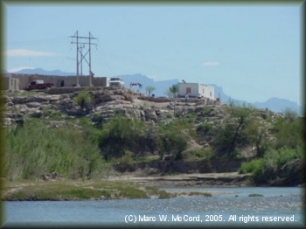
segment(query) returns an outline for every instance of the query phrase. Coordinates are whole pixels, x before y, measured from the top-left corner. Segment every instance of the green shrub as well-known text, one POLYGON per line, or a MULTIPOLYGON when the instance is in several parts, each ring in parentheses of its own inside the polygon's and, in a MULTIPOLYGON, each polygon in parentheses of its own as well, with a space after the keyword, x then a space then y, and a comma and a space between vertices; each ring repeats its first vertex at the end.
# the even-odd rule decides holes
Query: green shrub
POLYGON ((136 120, 131 120, 121 116, 117 116, 112 118, 109 122, 102 126, 102 128, 99 134, 99 146, 101 150, 103 156, 107 161, 113 157, 120 157, 124 155, 124 151, 127 150, 133 151, 138 150, 143 150, 140 146, 145 137, 144 130, 145 132, 145 127, 143 122, 136 120))
POLYGON ((262 168, 263 164, 263 159, 255 159, 251 160, 252 161, 242 163, 241 167, 239 168, 238 172, 242 174, 249 173, 259 173, 262 168))
POLYGON ((206 106, 202 108, 204 109, 201 111, 201 116, 205 116, 210 113, 213 109, 214 108, 206 106))
POLYGON ((285 164, 292 160, 302 158, 302 152, 301 147, 294 149, 292 149, 285 147, 277 150, 269 148, 265 154, 263 158, 258 159, 254 159, 248 162, 242 163, 238 173, 252 173, 252 178, 255 183, 264 183, 270 181, 271 179, 275 179, 278 173, 282 168, 285 164))
POLYGON ((195 157, 196 155, 199 159, 200 158, 204 157, 204 150, 201 148, 199 148, 195 150, 195 157))
POLYGON ((212 129, 212 125, 209 123, 205 122, 203 123, 197 127, 196 132, 197 130, 198 134, 203 135, 205 135, 212 129))
POLYGON ((120 169, 122 172, 129 171, 134 171, 135 169, 134 163, 133 154, 131 151, 125 150, 124 151, 124 155, 117 160, 118 166, 119 164, 120 169))
POLYGON ((81 131, 76 129, 71 125, 66 125, 62 127, 54 128, 48 126, 48 122, 43 120, 29 119, 23 127, 13 126, 7 129, 5 133, 6 139, 6 165, 5 170, 7 179, 11 180, 26 179, 33 179, 40 178, 41 174, 55 171, 64 177, 77 179, 80 178, 92 178, 101 176, 100 168, 103 163, 99 154, 99 150, 96 144, 92 141, 81 131))
POLYGON ((162 137, 159 141, 159 150, 160 158, 162 159, 165 154, 170 154, 174 155, 176 160, 180 160, 184 158, 183 157, 182 153, 187 147, 187 140, 177 133, 173 132, 169 132, 162 136, 162 137))
POLYGON ((84 91, 79 92, 77 96, 75 98, 74 96, 74 100, 82 109, 85 108, 89 108, 92 104, 92 97, 89 92, 88 90, 84 90, 84 91))
POLYGON ((304 123, 303 119, 296 119, 292 121, 287 121, 283 119, 278 119, 275 124, 274 127, 274 134, 277 140, 276 144, 276 148, 277 148, 285 147, 294 148, 298 145, 303 144, 303 129, 304 123))
POLYGON ((234 143, 233 140, 235 132, 235 127, 234 125, 229 123, 230 124, 227 124, 221 129, 219 131, 216 135, 213 142, 213 146, 216 151, 227 153, 228 152, 228 148, 234 143))

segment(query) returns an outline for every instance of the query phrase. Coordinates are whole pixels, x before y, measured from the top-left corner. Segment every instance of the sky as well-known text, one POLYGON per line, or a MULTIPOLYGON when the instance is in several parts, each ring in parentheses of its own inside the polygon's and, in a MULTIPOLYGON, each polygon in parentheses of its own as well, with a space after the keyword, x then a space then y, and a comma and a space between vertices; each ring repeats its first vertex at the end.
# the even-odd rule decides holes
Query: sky
MULTIPOLYGON (((25 68, 41 68, 47 70, 60 70, 66 72, 76 72, 76 48, 76 38, 71 38, 78 32, 79 36, 88 37, 90 33, 94 39, 91 40, 91 68, 96 76, 113 76, 139 73, 156 80, 176 79, 205 84, 215 84, 222 87, 224 92, 233 98, 250 102, 263 102, 272 97, 284 98, 302 104, 301 81, 301 27, 302 3, 288 4, 208 4, 201 3, 185 4, 125 4, 121 3, 111 4, 49 4, 10 4, 8 1, 5 5, 4 24, 4 67, 7 71, 12 72, 25 68)), ((89 69, 85 60, 89 61, 88 53, 83 61, 82 73, 87 76, 89 69)), ((89 45, 85 44, 83 55, 88 51, 89 45)), ((88 43, 88 39, 80 39, 83 43, 88 43)))

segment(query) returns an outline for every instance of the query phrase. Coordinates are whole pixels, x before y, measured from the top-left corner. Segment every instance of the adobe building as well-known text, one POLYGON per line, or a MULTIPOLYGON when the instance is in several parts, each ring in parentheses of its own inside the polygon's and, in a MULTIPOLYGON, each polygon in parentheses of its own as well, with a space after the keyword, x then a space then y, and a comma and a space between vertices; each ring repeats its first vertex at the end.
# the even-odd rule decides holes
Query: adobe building
POLYGON ((190 98, 194 97, 201 96, 205 98, 208 98, 212 100, 216 100, 215 99, 214 87, 208 85, 197 83, 189 83, 183 82, 185 83, 178 83, 178 97, 185 97, 187 94, 190 98))

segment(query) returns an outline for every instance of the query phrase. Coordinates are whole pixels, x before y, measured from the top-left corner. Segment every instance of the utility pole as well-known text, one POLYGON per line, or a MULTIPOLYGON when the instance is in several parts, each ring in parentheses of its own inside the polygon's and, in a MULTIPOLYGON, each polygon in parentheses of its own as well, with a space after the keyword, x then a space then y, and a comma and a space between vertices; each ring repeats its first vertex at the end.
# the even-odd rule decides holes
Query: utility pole
POLYGON ((93 74, 91 70, 91 45, 98 45, 96 44, 91 42, 92 39, 97 39, 92 36, 90 32, 89 33, 89 37, 84 37, 78 36, 78 30, 75 35, 70 37, 75 38, 76 38, 76 42, 70 42, 73 44, 77 44, 77 60, 76 58, 77 65, 76 63, 77 69, 77 86, 79 86, 79 65, 81 62, 81 73, 82 71, 82 61, 84 58, 89 67, 89 86, 92 86, 92 80, 93 74), (89 46, 88 50, 85 55, 82 54, 82 50, 88 43, 88 47, 89 46), (79 39, 87 39, 89 43, 85 42, 79 42, 79 39), (86 57, 87 53, 89 53, 89 63, 87 60, 85 57, 86 57), (79 61, 79 52, 81 56, 80 63, 79 61), (78 46, 81 44, 83 46, 78 46))
POLYGON ((92 77, 93 75, 91 69, 91 34, 89 31, 89 86, 92 86, 92 77))
POLYGON ((84 58, 82 51, 85 46, 83 45, 81 46, 79 46, 80 54, 81 58, 80 62, 81 66, 80 64, 81 70, 80 68, 81 72, 80 70, 81 76, 83 75, 82 72, 82 61, 84 58))
POLYGON ((71 42, 71 43, 75 43, 76 45, 76 49, 77 47, 76 52, 76 72, 77 80, 76 85, 77 87, 81 86, 79 84, 79 63, 78 58, 79 54, 78 56, 79 51, 78 36, 78 31, 76 31, 75 35, 70 37, 75 38, 76 38, 76 44, 75 42, 71 42))

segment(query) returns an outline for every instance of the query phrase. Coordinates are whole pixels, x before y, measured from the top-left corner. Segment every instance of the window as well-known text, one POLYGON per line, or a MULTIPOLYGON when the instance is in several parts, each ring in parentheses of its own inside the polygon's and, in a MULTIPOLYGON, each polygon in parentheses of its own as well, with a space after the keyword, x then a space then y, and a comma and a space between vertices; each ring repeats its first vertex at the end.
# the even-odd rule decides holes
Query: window
POLYGON ((210 96, 212 96, 212 92, 210 92, 210 96))
POLYGON ((187 94, 191 93, 191 89, 192 88, 188 87, 186 89, 186 94, 187 94))

